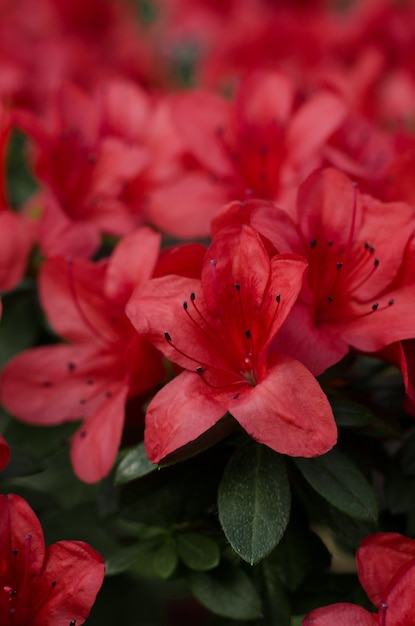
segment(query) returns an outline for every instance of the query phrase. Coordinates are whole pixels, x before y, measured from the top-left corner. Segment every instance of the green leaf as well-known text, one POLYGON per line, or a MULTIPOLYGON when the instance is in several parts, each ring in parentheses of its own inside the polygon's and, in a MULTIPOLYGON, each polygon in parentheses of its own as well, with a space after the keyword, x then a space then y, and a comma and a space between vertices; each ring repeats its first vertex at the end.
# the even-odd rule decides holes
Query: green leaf
POLYGON ((116 470, 115 477, 115 486, 126 484, 136 479, 144 476, 152 472, 159 467, 149 461, 145 450, 144 443, 140 443, 137 447, 130 451, 119 464, 116 470))
POLYGON ((251 579, 239 568, 228 563, 224 563, 219 567, 208 573, 193 572, 188 579, 191 590, 200 603, 217 615, 238 620, 248 620, 262 617, 261 603, 258 593, 251 579))
POLYGON ((368 409, 358 403, 334 400, 331 404, 333 412, 336 422, 339 427, 356 428, 361 428, 366 426, 375 420, 374 414, 368 409))
POLYGON ((295 464, 308 482, 319 494, 339 510, 356 519, 363 520, 377 520, 378 510, 376 496, 370 484, 356 466, 336 449, 316 458, 293 458, 295 464))
POLYGON ((169 536, 155 553, 153 563, 155 572, 161 577, 167 579, 173 574, 177 566, 178 560, 178 556, 175 543, 169 536))
POLYGON ((285 530, 290 514, 291 495, 284 462, 282 457, 267 447, 254 442, 250 442, 237 450, 225 469, 219 488, 218 502, 220 522, 227 538, 235 551, 245 560, 251 564, 256 563, 270 553, 280 540, 285 530))
POLYGON ((259 567, 262 596, 263 600, 264 624, 271 626, 278 624, 278 626, 290 626, 292 609, 290 603, 287 593, 282 584, 276 572, 270 563, 264 560, 259 567))
POLYGON ((154 558, 155 542, 148 542, 136 544, 123 548, 121 548, 114 552, 106 562, 106 575, 108 576, 117 575, 133 567, 137 562, 141 562, 144 560, 148 560, 148 556, 151 555, 151 561, 154 558))
POLYGON ((198 571, 206 571, 214 568, 219 564, 220 556, 220 551, 218 545, 212 538, 193 532, 186 532, 178 535, 176 539, 178 553, 183 562, 191 569, 198 571))

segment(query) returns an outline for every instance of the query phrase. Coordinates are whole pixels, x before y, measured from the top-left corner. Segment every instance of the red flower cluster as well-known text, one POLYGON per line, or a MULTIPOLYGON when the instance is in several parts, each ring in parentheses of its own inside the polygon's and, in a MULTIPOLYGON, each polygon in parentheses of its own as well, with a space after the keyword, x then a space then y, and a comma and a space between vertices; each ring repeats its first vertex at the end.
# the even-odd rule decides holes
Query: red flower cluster
POLYGON ((80 626, 88 616, 92 605, 103 581, 105 566, 102 557, 87 544, 77 541, 60 541, 46 548, 40 523, 35 514, 26 502, 21 497, 14 495, 2 495, 0 499, 0 611, 1 623, 5 626, 80 626))
MULTIPOLYGON (((28 0, 0 2, 0 290, 5 311, 8 297, 27 284, 36 292, 46 321, 40 339, 8 361, 0 373, 0 398, 5 411, 28 424, 46 426, 78 421, 69 445, 74 474, 89 484, 108 477, 126 440, 124 426, 132 418, 151 462, 165 464, 193 455, 236 430, 279 453, 296 458, 325 455, 337 442, 337 428, 326 390, 316 378, 349 355, 366 354, 399 365, 410 403, 415 404, 415 142, 413 127, 415 108, 415 3, 390 0, 364 0, 352 2, 265 0, 157 0, 137 4, 155 12, 138 22, 128 1, 38 0, 35 16, 28 0), (35 187, 21 201, 14 198, 21 183, 10 174, 18 137, 24 135, 25 162, 35 187)), ((90 548, 57 544, 44 554, 39 525, 20 499, 11 496, 0 503, 0 532, 4 546, 0 570, 3 586, 0 608, 11 624, 78 624, 97 589, 85 593, 89 601, 76 600, 77 569, 90 548), (57 561, 68 566, 71 601, 62 609, 57 561)), ((364 543, 358 558, 360 577, 379 611, 378 618, 362 609, 339 606, 311 614, 304 624, 338 621, 397 626, 406 623, 395 600, 412 584, 411 564, 399 556, 398 537, 381 535, 364 543), (373 564, 378 557, 384 565, 375 585, 373 564)), ((11 452, 0 435, 0 470, 7 465, 11 452)))

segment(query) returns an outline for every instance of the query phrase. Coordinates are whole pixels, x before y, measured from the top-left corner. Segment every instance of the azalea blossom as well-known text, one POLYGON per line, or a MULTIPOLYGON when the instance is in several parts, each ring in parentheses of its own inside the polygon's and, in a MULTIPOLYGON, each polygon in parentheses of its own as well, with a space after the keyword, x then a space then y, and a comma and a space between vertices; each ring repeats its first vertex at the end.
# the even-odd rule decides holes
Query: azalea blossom
POLYGON ((172 275, 154 279, 136 288, 126 308, 127 314, 140 335, 154 343, 170 360, 184 368, 183 372, 162 388, 149 404, 146 416, 145 443, 150 461, 158 462, 196 440, 215 426, 227 412, 256 440, 282 453, 294 456, 315 456, 327 452, 336 442, 336 428, 328 401, 315 379, 302 364, 280 352, 268 353, 268 347, 289 315, 301 287, 306 266, 305 260, 295 255, 277 255, 270 259, 258 233, 249 226, 236 226, 222 231, 216 235, 205 256, 200 279, 172 275))
POLYGON ((97 264, 80 260, 69 261, 61 257, 48 259, 42 266, 39 279, 41 303, 53 328, 67 343, 34 348, 18 354, 4 368, 1 379, 1 400, 8 411, 26 422, 34 424, 57 424, 74 420, 83 420, 83 424, 72 439, 71 458, 76 474, 85 482, 95 482, 107 475, 113 464, 122 437, 126 400, 150 390, 165 376, 160 354, 135 331, 124 312, 124 306, 136 285, 150 277, 158 257, 160 236, 147 228, 142 228, 122 240, 110 259, 97 264))
POLYGON ((412 207, 404 203, 384 203, 366 194, 360 194, 358 189, 346 175, 334 169, 326 169, 312 174, 299 188, 296 219, 292 220, 287 214, 270 203, 258 202, 234 203, 225 208, 213 223, 213 232, 230 223, 248 221, 280 251, 300 254, 308 260, 308 270, 300 296, 273 347, 299 359, 317 375, 337 362, 352 348, 365 352, 374 353, 397 341, 415 336, 414 252, 415 214, 412 207))
POLYGON ((298 105, 299 96, 295 83, 284 72, 270 71, 256 71, 246 76, 241 80, 233 100, 229 101, 208 90, 200 89, 178 94, 172 102, 172 116, 187 149, 195 159, 197 167, 189 168, 183 179, 181 187, 183 198, 178 208, 179 214, 188 211, 190 220, 195 211, 203 212, 204 222, 199 218, 205 229, 193 234, 201 236, 208 232, 210 221, 220 206, 232 200, 243 200, 247 198, 258 198, 276 201, 281 199, 290 206, 292 193, 310 172, 323 164, 323 147, 328 139, 344 120, 346 109, 342 99, 332 92, 321 90, 298 105))
POLYGON ((2 626, 80 626, 88 616, 104 578, 105 566, 103 558, 86 543, 79 541, 60 541, 46 548, 40 522, 33 511, 24 499, 14 494, 0 496, 0 617, 2 626))
POLYGON ((403 536, 397 533, 378 533, 364 539, 357 553, 356 557, 359 579, 369 598, 378 611, 374 613, 354 604, 344 603, 339 603, 314 610, 302 621, 303 626, 330 626, 335 623, 339 626, 409 626, 415 623, 415 609, 413 599, 413 595, 415 583, 415 540, 403 536))

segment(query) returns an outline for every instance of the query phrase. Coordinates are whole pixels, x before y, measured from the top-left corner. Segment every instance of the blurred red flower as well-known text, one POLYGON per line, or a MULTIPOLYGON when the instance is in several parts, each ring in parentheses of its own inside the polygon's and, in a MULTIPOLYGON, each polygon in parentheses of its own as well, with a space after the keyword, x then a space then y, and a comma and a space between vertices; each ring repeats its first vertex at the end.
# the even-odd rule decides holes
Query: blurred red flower
POLYGON ((104 578, 105 566, 103 558, 86 543, 78 541, 60 541, 46 548, 40 522, 33 511, 24 499, 16 495, 0 495, 0 617, 2 626, 80 626, 88 616, 104 578))

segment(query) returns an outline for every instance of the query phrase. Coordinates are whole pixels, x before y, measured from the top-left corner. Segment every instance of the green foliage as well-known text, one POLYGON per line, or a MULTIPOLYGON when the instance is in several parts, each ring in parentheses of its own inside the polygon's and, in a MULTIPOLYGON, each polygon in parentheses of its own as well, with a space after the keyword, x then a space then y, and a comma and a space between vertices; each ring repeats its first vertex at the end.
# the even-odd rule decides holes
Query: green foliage
POLYGON ((377 499, 372 488, 358 468, 336 448, 324 455, 316 458, 309 459, 295 458, 294 463, 308 482, 318 493, 335 507, 353 518, 361 520, 376 520, 378 513, 377 499))
POLYGON ((128 452, 121 461, 116 470, 114 482, 117 486, 126 484, 138 478, 140 478, 152 472, 157 469, 157 465, 152 463, 148 460, 143 441, 132 450, 128 452))
POLYGON ((215 614, 237 620, 251 620, 262 616, 261 601, 255 586, 249 576, 240 568, 228 562, 223 562, 220 567, 207 573, 201 572, 194 572, 187 577, 191 591, 200 602, 215 614))
POLYGON ((250 442, 236 451, 226 468, 219 487, 218 505, 220 522, 227 538, 235 551, 251 565, 259 561, 273 549, 281 539, 289 519, 290 509, 290 490, 283 458, 265 446, 250 442))

